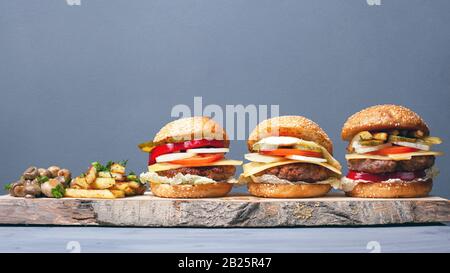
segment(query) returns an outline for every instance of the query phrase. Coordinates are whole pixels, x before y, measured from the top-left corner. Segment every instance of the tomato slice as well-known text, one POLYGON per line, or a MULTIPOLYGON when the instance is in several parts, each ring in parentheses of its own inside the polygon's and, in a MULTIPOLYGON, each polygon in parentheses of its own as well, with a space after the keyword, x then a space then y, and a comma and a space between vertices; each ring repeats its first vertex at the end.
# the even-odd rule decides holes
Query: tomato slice
POLYGON ((190 166, 203 166, 221 159, 225 157, 223 153, 218 153, 220 154, 200 154, 196 156, 189 158, 171 161, 169 163, 176 164, 190 166))
POLYGON ((292 149, 280 148, 282 149, 278 149, 266 151, 260 151, 260 153, 264 155, 279 156, 298 155, 302 156, 313 157, 322 158, 322 153, 313 151, 308 151, 296 149, 292 149))
POLYGON ((184 151, 188 149, 208 147, 219 148, 225 148, 225 143, 221 140, 213 140, 202 139, 198 140, 192 140, 184 142, 174 143, 169 143, 157 146, 153 149, 149 155, 148 165, 155 164, 156 162, 156 157, 161 155, 175 152, 184 151))
POLYGON ((376 151, 367 153, 367 154, 376 155, 385 155, 394 154, 409 153, 418 151, 418 149, 409 147, 397 146, 390 146, 392 147, 387 147, 376 151))
POLYGON ((183 143, 184 148, 183 150, 199 148, 204 148, 208 147, 213 148, 224 148, 225 146, 225 144, 223 140, 213 140, 201 139, 199 140, 193 140, 187 141, 183 143))
POLYGON ((410 181, 419 178, 425 177, 425 175, 426 175, 424 171, 406 172, 395 172, 391 173, 375 174, 371 174, 369 173, 352 171, 350 170, 346 177, 355 180, 364 180, 374 182, 378 182, 385 181, 391 179, 400 179, 406 181, 410 181))

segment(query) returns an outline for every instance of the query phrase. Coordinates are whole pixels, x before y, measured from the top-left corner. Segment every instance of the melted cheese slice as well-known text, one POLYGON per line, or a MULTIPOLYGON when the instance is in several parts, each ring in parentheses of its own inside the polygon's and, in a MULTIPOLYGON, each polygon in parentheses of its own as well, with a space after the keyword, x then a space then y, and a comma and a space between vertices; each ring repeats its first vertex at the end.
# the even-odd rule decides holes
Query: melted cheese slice
MULTIPOLYGON (((167 170, 176 169, 184 167, 198 167, 200 166, 195 166, 183 165, 167 163, 157 163, 152 165, 148 166, 148 170, 151 172, 165 171, 167 170)), ((242 165, 243 161, 233 160, 229 160, 223 159, 225 160, 220 160, 215 162, 207 163, 209 164, 203 166, 228 166, 232 165, 235 166, 242 165)))
POLYGON ((398 161, 403 160, 409 160, 414 156, 439 156, 444 154, 442 152, 428 151, 418 151, 420 152, 416 152, 397 154, 393 154, 385 156, 378 155, 360 154, 348 154, 344 157, 348 160, 355 159, 366 159, 385 160, 394 160, 398 161))
POLYGON ((327 163, 321 163, 311 162, 292 160, 286 160, 284 161, 269 163, 251 162, 243 165, 243 169, 244 171, 243 176, 246 177, 256 174, 270 168, 289 164, 300 163, 309 163, 319 165, 328 169, 339 175, 342 175, 341 171, 337 168, 327 163))

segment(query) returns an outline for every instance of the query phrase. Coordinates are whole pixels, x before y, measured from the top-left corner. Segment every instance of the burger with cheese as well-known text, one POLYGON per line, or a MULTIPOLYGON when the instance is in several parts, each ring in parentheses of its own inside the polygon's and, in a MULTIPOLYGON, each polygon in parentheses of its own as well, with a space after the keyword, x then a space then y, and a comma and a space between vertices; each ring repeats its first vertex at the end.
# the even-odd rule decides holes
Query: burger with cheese
POLYGON ((227 195, 230 191, 235 181, 233 177, 236 169, 235 165, 241 165, 243 161, 227 160, 223 157, 229 150, 229 141, 226 132, 218 123, 207 117, 193 117, 176 120, 169 123, 158 132, 153 140, 139 145, 141 150, 149 153, 148 172, 141 174, 141 181, 149 182, 153 194, 160 197, 187 198, 219 197, 227 195))
POLYGON ((438 171, 434 166, 435 157, 443 154, 432 150, 432 145, 441 143, 441 138, 429 136, 429 128, 419 115, 405 107, 396 105, 377 105, 365 109, 351 116, 344 124, 341 135, 343 140, 349 141, 346 158, 349 170, 347 176, 342 179, 341 186, 348 196, 379 198, 414 197, 427 196, 432 188, 433 177, 437 175, 438 171))
POLYGON ((244 156, 251 163, 244 164, 241 179, 246 180, 249 192, 253 195, 262 197, 283 198, 297 198, 316 197, 326 195, 332 187, 339 188, 341 164, 332 157, 332 143, 327 134, 315 123, 308 119, 301 116, 282 116, 263 121, 253 130, 248 140, 248 148, 250 152, 244 156))

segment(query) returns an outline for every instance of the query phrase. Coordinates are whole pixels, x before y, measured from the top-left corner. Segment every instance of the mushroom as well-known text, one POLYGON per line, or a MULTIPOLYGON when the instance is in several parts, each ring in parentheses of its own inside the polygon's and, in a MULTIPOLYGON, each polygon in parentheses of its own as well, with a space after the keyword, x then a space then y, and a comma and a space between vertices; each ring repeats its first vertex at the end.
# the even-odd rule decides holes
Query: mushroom
POLYGON ((39 174, 37 167, 31 166, 24 171, 23 175, 24 179, 28 180, 32 180, 36 178, 39 174))
POLYGON ((57 174, 58 177, 64 177, 65 181, 65 182, 69 182, 71 179, 71 174, 70 170, 66 169, 60 169, 57 174))
POLYGON ((47 169, 43 168, 39 168, 38 171, 39 172, 39 176, 45 176, 49 178, 53 177, 52 176, 52 173, 47 169))
POLYGON ((10 195, 16 197, 23 197, 27 194, 25 192, 24 181, 17 181, 11 185, 11 187, 9 191, 10 195))
POLYGON ((56 178, 52 179, 50 179, 50 180, 46 182, 41 185, 41 189, 43 194, 48 197, 54 197, 52 191, 55 188, 59 185, 62 186, 60 180, 59 180, 56 178))
POLYGON ((28 198, 33 198, 39 196, 41 193, 41 188, 39 182, 35 179, 33 180, 28 180, 24 182, 24 187, 25 197, 28 198))
POLYGON ((64 184, 66 181, 65 177, 63 176, 58 176, 53 179, 55 179, 59 181, 60 183, 64 184))
POLYGON ((53 178, 57 176, 58 176, 58 172, 62 169, 58 166, 51 166, 47 168, 51 173, 51 177, 53 178))

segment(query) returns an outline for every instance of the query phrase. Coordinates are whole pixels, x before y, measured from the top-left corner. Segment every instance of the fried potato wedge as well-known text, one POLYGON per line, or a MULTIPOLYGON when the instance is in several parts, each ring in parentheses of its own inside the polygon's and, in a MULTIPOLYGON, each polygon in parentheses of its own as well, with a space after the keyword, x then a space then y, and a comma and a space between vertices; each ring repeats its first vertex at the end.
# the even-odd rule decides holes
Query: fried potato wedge
POLYGON ((111 178, 113 177, 111 173, 107 171, 100 171, 102 172, 98 172, 98 177, 103 178, 111 178))
POLYGON ((112 190, 108 190, 117 198, 123 198, 127 195, 126 194, 124 191, 111 189, 112 190))
POLYGON ((122 182, 126 180, 126 176, 122 174, 116 173, 111 173, 112 177, 117 181, 121 181, 122 182))
POLYGON ((111 165, 110 169, 112 173, 125 174, 125 166, 123 166, 117 163, 115 163, 111 165))
POLYGON ((88 185, 87 181, 85 177, 77 177, 71 180, 70 187, 76 189, 88 189, 89 187, 89 183, 88 185))
POLYGON ((116 183, 114 178, 99 178, 101 177, 97 178, 90 184, 90 188, 93 189, 107 189, 111 187, 116 183))
POLYGON ((112 189, 117 190, 123 191, 124 192, 126 196, 130 196, 139 195, 143 194, 145 191, 145 186, 137 182, 133 182, 135 181, 131 182, 116 182, 116 183, 112 189))
POLYGON ((121 198, 125 196, 124 192, 113 190, 103 190, 81 189, 75 189, 69 188, 65 190, 65 197, 78 198, 85 198, 106 199, 110 199, 121 198))
POLYGON ((89 184, 93 183, 96 179, 97 175, 97 171, 95 167, 91 166, 88 171, 88 172, 85 177, 86 177, 86 180, 88 184, 89 184))

